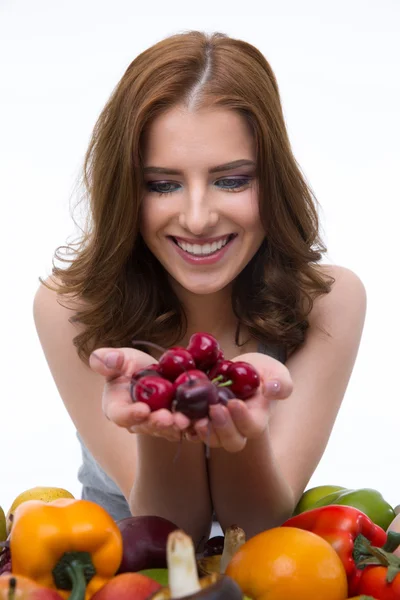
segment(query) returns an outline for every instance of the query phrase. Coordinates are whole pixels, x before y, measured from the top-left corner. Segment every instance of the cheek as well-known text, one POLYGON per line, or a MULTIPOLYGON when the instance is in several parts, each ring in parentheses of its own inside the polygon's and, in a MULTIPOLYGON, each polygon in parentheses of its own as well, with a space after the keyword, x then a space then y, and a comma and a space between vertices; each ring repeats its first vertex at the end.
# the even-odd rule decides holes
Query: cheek
POLYGON ((157 232, 167 221, 169 217, 168 211, 166 209, 165 203, 159 203, 157 198, 144 198, 142 202, 140 218, 140 229, 141 233, 144 238, 148 237, 157 232))
POLYGON ((249 190, 249 192, 245 194, 237 194, 237 198, 233 193, 234 198, 231 199, 228 210, 229 210, 228 215, 230 219, 240 223, 243 228, 252 231, 261 231, 262 227, 260 219, 258 196, 256 192, 249 190))

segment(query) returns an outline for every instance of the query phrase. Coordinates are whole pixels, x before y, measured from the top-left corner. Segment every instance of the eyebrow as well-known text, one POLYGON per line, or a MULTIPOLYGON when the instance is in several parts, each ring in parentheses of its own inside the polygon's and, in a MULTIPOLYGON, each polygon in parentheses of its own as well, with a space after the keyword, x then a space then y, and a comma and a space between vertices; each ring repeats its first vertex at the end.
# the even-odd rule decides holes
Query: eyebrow
MULTIPOLYGON (((254 161, 246 159, 242 159, 216 166, 209 169, 209 173, 214 173, 232 170, 244 166, 256 166, 254 161)), ((144 168, 144 174, 151 173, 163 174, 174 175, 182 175, 181 171, 174 169, 153 166, 149 166, 144 168)))

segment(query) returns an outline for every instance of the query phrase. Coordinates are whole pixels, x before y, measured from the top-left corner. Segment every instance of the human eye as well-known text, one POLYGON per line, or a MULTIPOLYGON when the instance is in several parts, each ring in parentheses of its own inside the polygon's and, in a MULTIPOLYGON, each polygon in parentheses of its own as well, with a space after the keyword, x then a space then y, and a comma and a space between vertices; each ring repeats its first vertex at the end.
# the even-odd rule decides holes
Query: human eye
POLYGON ((247 176, 245 177, 233 177, 223 178, 216 181, 214 185, 226 191, 230 191, 234 192, 237 191, 241 191, 249 186, 252 180, 252 177, 247 176))
POLYGON ((177 190, 180 186, 180 184, 168 181, 152 181, 147 183, 147 188, 149 192, 157 193, 160 195, 166 195, 171 193, 177 190))

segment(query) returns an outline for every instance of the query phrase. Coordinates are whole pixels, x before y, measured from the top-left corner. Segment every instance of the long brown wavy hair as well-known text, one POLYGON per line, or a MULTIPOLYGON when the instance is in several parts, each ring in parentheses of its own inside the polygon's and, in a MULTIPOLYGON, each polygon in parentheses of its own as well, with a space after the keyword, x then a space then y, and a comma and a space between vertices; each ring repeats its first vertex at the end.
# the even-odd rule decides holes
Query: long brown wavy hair
POLYGON ((194 31, 170 36, 143 52, 129 65, 98 118, 84 160, 82 178, 89 210, 86 224, 78 241, 57 248, 53 259, 52 284, 46 284, 58 292, 60 298, 78 300, 79 309, 74 310, 70 320, 84 325, 74 340, 79 356, 86 361, 91 351, 98 346, 131 346, 133 339, 144 339, 168 348, 185 335, 187 324, 183 308, 170 286, 164 269, 148 249, 140 235, 140 211, 143 192, 143 139, 148 127, 156 116, 179 103, 193 103, 197 106, 218 106, 239 112, 250 124, 256 145, 260 216, 267 236, 256 254, 235 280, 232 293, 232 306, 238 320, 237 343, 241 326, 245 326, 253 337, 261 342, 276 344, 290 352, 304 341, 310 312, 316 297, 330 291, 333 279, 324 274, 317 264, 326 250, 320 238, 317 203, 292 154, 283 116, 278 87, 273 71, 261 52, 248 43, 217 33, 210 35, 194 31))

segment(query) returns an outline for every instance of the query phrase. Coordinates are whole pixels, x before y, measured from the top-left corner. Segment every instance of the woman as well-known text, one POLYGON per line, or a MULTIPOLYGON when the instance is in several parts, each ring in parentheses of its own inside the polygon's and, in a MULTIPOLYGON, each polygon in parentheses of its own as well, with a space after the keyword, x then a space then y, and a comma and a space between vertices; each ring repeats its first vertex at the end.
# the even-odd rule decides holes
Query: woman
POLYGON ((79 473, 84 495, 104 505, 116 519, 131 514, 158 514, 184 528, 197 542, 209 534, 213 510, 223 529, 236 522, 250 535, 283 522, 291 514, 324 452, 356 359, 365 316, 365 290, 358 277, 347 268, 319 264, 325 250, 320 238, 316 203, 293 157, 284 123, 277 84, 269 64, 255 47, 220 34, 192 32, 169 37, 142 53, 129 66, 98 119, 85 159, 84 178, 89 200, 89 216, 82 240, 55 255, 62 261, 37 291, 33 308, 37 330, 58 390, 76 427, 83 451, 83 465, 79 473), (135 370, 155 362, 157 352, 134 343, 141 339, 163 347, 186 346, 192 334, 203 330, 217 337, 227 359, 248 361, 258 369, 262 383, 256 395, 245 402, 237 399, 210 408, 210 418, 191 423, 183 414, 162 409, 151 413, 146 404, 131 401, 128 379, 135 370), (205 441, 212 447, 206 457, 205 441))

